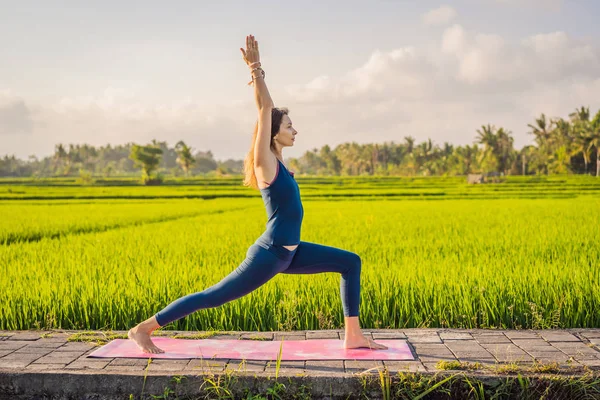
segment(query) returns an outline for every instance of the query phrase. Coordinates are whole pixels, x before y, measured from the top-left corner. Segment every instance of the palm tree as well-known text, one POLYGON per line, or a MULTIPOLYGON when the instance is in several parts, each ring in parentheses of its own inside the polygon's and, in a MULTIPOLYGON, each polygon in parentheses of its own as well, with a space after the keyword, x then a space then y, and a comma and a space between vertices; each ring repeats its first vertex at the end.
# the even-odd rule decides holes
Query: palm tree
POLYGON ((58 143, 60 144, 55 145, 55 152, 53 157, 54 165, 55 169, 58 164, 62 164, 65 159, 66 161, 67 155, 67 153, 62 143, 58 143))
POLYGON ((463 167, 461 172, 464 174, 468 174, 472 172, 472 167, 477 163, 478 149, 477 144, 472 145, 474 146, 467 145, 464 147, 457 147, 457 153, 462 162, 463 167))
POLYGON ((407 136, 404 138, 405 142, 405 146, 408 154, 412 154, 414 150, 414 146, 415 140, 416 139, 411 136, 407 136))
POLYGON ((581 109, 577 109, 573 112, 569 114, 569 118, 570 117, 572 122, 583 121, 589 121, 590 116, 589 107, 585 108, 586 107, 582 106, 581 109))
POLYGON ((553 121, 546 118, 545 114, 542 113, 540 118, 536 118, 536 125, 528 124, 528 125, 532 130, 528 133, 535 135, 535 140, 540 148, 546 143, 551 136, 553 121))
POLYGON ((588 124, 586 124, 584 129, 582 126, 578 126, 576 131, 576 135, 573 142, 572 150, 571 155, 576 155, 582 153, 584 161, 584 173, 588 175, 588 166, 591 160, 591 149, 590 142, 592 137, 591 132, 591 126, 588 124))
POLYGON ((477 139, 478 143, 484 146, 483 152, 481 153, 479 162, 482 164, 482 168, 488 170, 497 171, 498 167, 498 160, 496 156, 497 152, 498 145, 497 138, 495 134, 496 127, 489 125, 482 125, 481 129, 476 130, 478 134, 477 139), (489 166, 489 168, 485 168, 485 164, 489 166))
POLYGON ((532 160, 535 156, 537 149, 536 147, 532 145, 528 145, 523 147, 520 152, 521 159, 522 163, 522 175, 526 175, 527 173, 527 163, 532 160))
POLYGON ((600 109, 591 122, 591 131, 590 131, 588 148, 590 152, 593 146, 596 148, 596 157, 597 155, 596 164, 596 178, 600 177, 600 109))
POLYGON ((183 141, 179 141, 175 146, 175 150, 178 157, 177 157, 176 161, 180 166, 183 170, 187 177, 189 175, 189 171, 192 165, 196 161, 192 153, 192 148, 186 145, 183 141))
POLYGON ((540 118, 536 118, 536 125, 528 124, 531 129, 529 133, 535 135, 535 141, 539 147, 535 158, 537 163, 538 171, 543 167, 544 173, 548 174, 548 160, 551 152, 552 138, 552 134, 554 122, 553 120, 548 118, 542 112, 540 118))
POLYGON ((581 109, 577 109, 569 115, 573 124, 572 129, 573 135, 571 155, 576 155, 582 153, 584 159, 585 171, 586 175, 588 172, 588 165, 591 160, 591 150, 589 144, 591 139, 592 131, 589 108, 586 108, 582 106, 581 109))
POLYGON ((511 158, 513 154, 513 144, 514 140, 512 136, 510 131, 507 131, 503 128, 499 128, 496 134, 497 151, 496 155, 500 163, 500 169, 504 172, 505 176, 508 172, 508 167, 511 163, 511 158))

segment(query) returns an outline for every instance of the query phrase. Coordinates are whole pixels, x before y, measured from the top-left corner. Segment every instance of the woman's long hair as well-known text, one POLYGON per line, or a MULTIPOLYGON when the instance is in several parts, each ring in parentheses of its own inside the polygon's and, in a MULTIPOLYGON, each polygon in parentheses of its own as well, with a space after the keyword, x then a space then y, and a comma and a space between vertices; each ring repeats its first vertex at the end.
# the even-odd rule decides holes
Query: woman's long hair
MULTIPOLYGON (((250 149, 245 158, 244 163, 244 186, 248 186, 255 189, 259 189, 254 169, 254 155, 256 140, 258 133, 258 121, 256 121, 254 129, 250 149)), ((271 135, 270 145, 271 149, 275 149, 273 139, 279 131, 283 115, 288 115, 289 111, 287 108, 277 108, 273 107, 271 115, 272 116, 271 135)))

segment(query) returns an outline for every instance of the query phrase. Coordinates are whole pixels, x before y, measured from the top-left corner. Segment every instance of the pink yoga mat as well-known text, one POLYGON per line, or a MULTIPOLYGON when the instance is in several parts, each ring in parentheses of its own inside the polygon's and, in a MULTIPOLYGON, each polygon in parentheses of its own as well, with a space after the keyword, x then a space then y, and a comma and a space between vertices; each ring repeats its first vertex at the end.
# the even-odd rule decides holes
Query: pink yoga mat
MULTIPOLYGON (((88 355, 88 357, 116 358, 121 357, 129 358, 184 359, 196 358, 215 359, 277 360, 278 355, 282 341, 229 340, 207 339, 194 340, 163 337, 154 337, 153 342, 166 353, 154 354, 142 352, 132 340, 124 339, 115 339, 88 355)), ((352 349, 343 349, 343 340, 335 339, 315 339, 311 340, 283 340, 281 360, 414 360, 412 353, 405 340, 376 340, 389 348, 384 350, 372 350, 368 348, 352 349)))

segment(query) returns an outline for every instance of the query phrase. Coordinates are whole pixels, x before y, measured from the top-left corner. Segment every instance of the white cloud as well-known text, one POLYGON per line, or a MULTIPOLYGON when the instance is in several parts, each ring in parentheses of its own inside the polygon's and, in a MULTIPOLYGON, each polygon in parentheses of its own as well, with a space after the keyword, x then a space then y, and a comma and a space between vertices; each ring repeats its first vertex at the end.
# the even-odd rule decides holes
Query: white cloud
POLYGON ((490 123, 513 130, 516 145, 521 146, 532 139, 526 133, 528 124, 542 112, 557 116, 565 116, 575 108, 583 105, 590 106, 594 110, 600 107, 600 99, 596 94, 600 86, 600 51, 596 44, 581 42, 562 32, 535 35, 524 39, 518 43, 509 43, 500 36, 467 31, 461 25, 453 25, 443 33, 437 47, 431 50, 408 47, 385 52, 377 49, 364 64, 340 77, 327 79, 327 83, 316 90, 300 85, 288 86, 288 93, 309 115, 317 114, 318 118, 311 119, 304 130, 310 132, 309 141, 315 145, 352 140, 363 142, 391 140, 401 141, 404 136, 413 134, 419 141, 430 137, 439 143, 446 140, 459 144, 471 143, 475 136, 475 131, 480 125, 490 123))
MULTIPOLYGON (((480 126, 489 123, 504 127, 514 132, 516 147, 532 142, 526 125, 542 112, 552 116, 565 116, 581 104, 596 112, 600 106, 600 51, 598 44, 576 39, 563 32, 542 33, 512 43, 497 35, 470 31, 458 24, 446 28, 433 48, 408 46, 387 51, 377 49, 360 65, 339 76, 321 75, 302 83, 281 87, 270 87, 276 105, 289 107, 292 119, 299 135, 294 147, 286 150, 285 156, 300 156, 303 151, 327 144, 331 146, 350 141, 364 142, 402 141, 404 136, 412 135, 419 141, 429 138, 440 144, 445 141, 460 144, 472 143, 480 126)), ((219 159, 243 157, 248 149, 256 115, 252 98, 227 104, 203 104, 191 99, 161 104, 148 104, 146 99, 133 92, 115 88, 108 88, 98 96, 59 99, 53 104, 33 104, 9 92, 0 92, 0 127, 13 126, 9 133, 4 127, 1 154, 14 152, 23 158, 32 153, 43 155, 51 153, 56 143, 87 143, 98 145, 132 142, 147 143, 154 138, 167 141, 171 146, 181 139, 198 150, 211 150, 219 159)))
POLYGON ((449 6, 445 5, 432 10, 422 15, 422 21, 427 25, 441 25, 446 24, 452 20, 457 16, 456 10, 449 6))
POLYGON ((561 0, 492 0, 493 2, 503 4, 512 5, 510 6, 528 7, 538 9, 545 9, 556 12, 561 10, 562 5, 563 1, 561 0))
POLYGON ((20 98, 13 95, 8 91, 0 92, 0 136, 15 135, 31 134, 33 129, 32 112, 23 99, 20 98))
MULTIPOLYGON (((142 99, 133 93, 113 88, 107 88, 102 95, 96 97, 64 98, 53 104, 35 105, 27 104, 13 95, 5 94, 4 100, 0 101, 0 127, 12 126, 21 127, 21 132, 15 130, 13 133, 31 133, 35 137, 20 135, 5 136, 2 141, 9 146, 9 152, 3 149, 2 153, 16 154, 23 158, 30 154, 42 156, 50 154, 57 143, 88 143, 96 146, 122 144, 133 142, 144 144, 154 139, 165 141, 172 146, 179 140, 183 140, 195 150, 212 150, 217 158, 242 157, 249 147, 255 115, 249 101, 246 107, 234 104, 230 105, 213 105, 197 103, 189 99, 174 103, 146 105, 142 99), (36 109, 35 115, 24 113, 31 108, 36 109)), ((0 134, 5 133, 3 127, 0 134)))

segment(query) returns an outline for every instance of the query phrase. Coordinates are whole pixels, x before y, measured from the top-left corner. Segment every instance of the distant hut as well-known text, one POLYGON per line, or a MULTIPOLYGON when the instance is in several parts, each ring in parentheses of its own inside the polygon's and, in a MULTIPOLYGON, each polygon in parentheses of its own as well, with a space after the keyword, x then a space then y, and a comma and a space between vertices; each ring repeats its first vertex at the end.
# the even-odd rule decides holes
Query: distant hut
POLYGON ((484 175, 482 174, 468 174, 468 182, 469 184, 484 183, 484 175))

